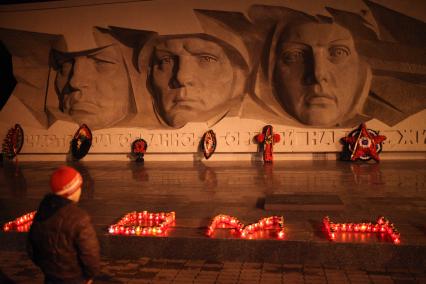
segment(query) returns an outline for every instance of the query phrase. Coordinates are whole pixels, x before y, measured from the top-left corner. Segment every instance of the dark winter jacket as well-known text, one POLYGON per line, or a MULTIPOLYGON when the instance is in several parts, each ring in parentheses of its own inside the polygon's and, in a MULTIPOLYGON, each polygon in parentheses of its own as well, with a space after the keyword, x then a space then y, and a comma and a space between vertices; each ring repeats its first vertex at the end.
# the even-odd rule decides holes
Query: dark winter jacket
POLYGON ((48 194, 41 202, 28 235, 27 251, 30 257, 36 265, 40 267, 47 279, 55 279, 59 282, 72 282, 92 278, 98 273, 100 264, 99 245, 95 231, 90 221, 88 214, 75 203, 68 199, 52 194, 48 194))

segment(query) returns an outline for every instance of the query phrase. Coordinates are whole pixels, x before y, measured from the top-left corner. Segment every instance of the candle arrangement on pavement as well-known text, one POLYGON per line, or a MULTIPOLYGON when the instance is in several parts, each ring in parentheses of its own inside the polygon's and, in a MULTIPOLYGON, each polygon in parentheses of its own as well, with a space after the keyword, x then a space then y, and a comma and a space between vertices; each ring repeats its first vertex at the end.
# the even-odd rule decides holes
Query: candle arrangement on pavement
POLYGON ((134 211, 127 214, 120 220, 116 224, 109 226, 108 231, 110 234, 117 235, 125 235, 148 236, 165 236, 167 230, 175 221, 175 212, 165 212, 153 213, 146 211, 138 212, 134 211))
POLYGON ((324 229, 328 235, 328 238, 333 241, 336 239, 336 235, 340 233, 346 232, 361 233, 379 233, 389 237, 390 240, 395 244, 400 244, 400 234, 395 227, 394 224, 389 222, 389 220, 382 216, 378 217, 376 223, 333 223, 327 215, 323 220, 324 229))
POLYGON ((12 221, 5 223, 2 228, 4 232, 14 231, 21 232, 28 232, 32 224, 33 220, 34 217, 37 211, 33 211, 29 213, 28 213, 17 218, 12 221))
POLYGON ((274 216, 268 217, 261 219, 256 223, 245 226, 235 217, 227 215, 221 214, 214 217, 212 221, 208 227, 207 236, 212 237, 214 233, 217 228, 227 228, 235 230, 241 238, 247 238, 251 239, 254 233, 261 231, 268 230, 273 230, 277 231, 276 235, 278 239, 284 239, 284 218, 281 216, 274 216))

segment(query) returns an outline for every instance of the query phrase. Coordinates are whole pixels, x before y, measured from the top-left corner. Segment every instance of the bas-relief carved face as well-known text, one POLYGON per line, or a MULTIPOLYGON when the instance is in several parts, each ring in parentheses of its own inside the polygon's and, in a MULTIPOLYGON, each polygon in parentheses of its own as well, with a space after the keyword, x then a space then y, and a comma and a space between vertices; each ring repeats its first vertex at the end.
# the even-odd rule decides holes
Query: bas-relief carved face
POLYGON ((155 47, 151 78, 151 82, 159 108, 160 113, 165 121, 172 127, 182 127, 187 123, 193 121, 207 120, 227 110, 227 103, 232 98, 235 84, 233 67, 222 47, 211 41, 198 38, 177 38, 165 40, 155 47))
POLYGON ((94 50, 86 53, 72 54, 62 54, 57 61, 60 68, 58 71, 55 83, 59 98, 61 110, 65 113, 70 115, 74 120, 80 124, 84 123, 92 128, 97 129, 111 126, 125 118, 129 111, 130 99, 129 95, 130 89, 129 81, 123 61, 112 45, 104 48, 94 50))
POLYGON ((360 60, 355 48, 351 33, 346 29, 336 24, 312 23, 305 23, 289 27, 283 33, 277 46, 277 57, 274 73, 274 85, 276 94, 287 112, 303 123, 310 125, 327 127, 336 125, 349 118, 344 116, 349 113, 358 95, 361 78, 359 78, 360 60))

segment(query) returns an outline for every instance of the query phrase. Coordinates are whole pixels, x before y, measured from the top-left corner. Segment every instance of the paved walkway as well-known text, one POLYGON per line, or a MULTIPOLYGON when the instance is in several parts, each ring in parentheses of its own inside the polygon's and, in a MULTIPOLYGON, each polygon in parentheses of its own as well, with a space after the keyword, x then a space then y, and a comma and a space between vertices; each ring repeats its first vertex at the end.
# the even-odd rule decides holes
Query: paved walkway
MULTIPOLYGON (((144 165, 118 162, 100 162, 78 163, 74 165, 82 172, 85 182, 80 205, 89 212, 100 237, 105 238, 103 255, 107 257, 121 253, 123 246, 146 257, 132 260, 124 253, 114 259, 103 258, 102 272, 95 283, 322 283, 426 283, 424 249, 426 245, 426 161, 384 161, 379 164, 371 163, 347 163, 336 161, 297 161, 293 162, 276 162, 272 166, 239 162, 229 163, 148 163, 144 165), (243 246, 230 250, 216 248, 219 241, 211 242, 205 235, 205 230, 212 217, 218 214, 234 215, 246 224, 256 221, 260 218, 272 215, 284 215, 286 227, 286 245, 304 244, 299 250, 279 250, 275 247, 266 249, 257 242, 259 255, 254 255, 243 246), (402 234, 399 250, 377 244, 377 238, 354 240, 342 240, 333 246, 316 229, 318 224, 326 214, 337 222, 372 220, 381 214, 393 222, 402 234), (163 211, 176 211, 177 223, 169 238, 160 242, 154 242, 149 238, 127 240, 105 236, 105 229, 126 213, 134 210, 163 211), (326 206, 320 210, 310 210, 303 208, 266 209, 265 197, 275 194, 326 196, 334 195, 340 198, 344 206, 332 210, 326 206), (349 260, 357 258, 365 265, 354 266, 346 261, 344 267, 324 265, 333 263, 330 259, 345 257, 341 247, 366 248, 345 256, 349 260), (402 251, 399 263, 406 264, 404 268, 389 270, 372 267, 370 263, 398 264, 393 251, 402 251), (193 249, 207 243, 210 250, 217 249, 218 257, 214 258, 208 249, 193 249), (321 262, 325 252, 329 252, 327 262, 321 262), (166 245, 176 240, 183 240, 174 246, 166 245), (271 263, 279 263, 299 263, 298 265, 276 264, 271 263), (215 259, 215 262, 197 259, 215 259), (406 266, 418 267, 412 270, 406 266), (195 241, 202 245, 195 246, 195 241)), ((41 163, 32 162, 0 166, 0 224, 36 209, 42 197, 48 192, 49 176, 60 163, 41 163)), ((2 233, 0 237, 0 283, 6 283, 2 276, 8 277, 19 283, 42 283, 42 275, 23 252, 21 239, 2 233)), ((300 205, 309 205, 308 199, 300 205)), ((255 246, 247 241, 246 245, 255 246)))
MULTIPOLYGON (((376 271, 354 270, 349 268, 329 267, 313 267, 298 265, 238 262, 212 262, 200 260, 187 260, 142 258, 135 260, 115 260, 103 258, 102 262, 101 273, 96 279, 95 283, 179 283, 183 284, 192 283, 221 283, 225 284, 236 283, 246 284, 257 283, 267 284, 282 283, 334 283, 338 284, 349 283, 406 283, 426 283, 426 275, 424 271, 401 269, 389 271, 376 271)), ((28 258, 24 253, 14 252, 2 252, 0 256, 0 283, 42 283, 43 279, 40 271, 28 258)))

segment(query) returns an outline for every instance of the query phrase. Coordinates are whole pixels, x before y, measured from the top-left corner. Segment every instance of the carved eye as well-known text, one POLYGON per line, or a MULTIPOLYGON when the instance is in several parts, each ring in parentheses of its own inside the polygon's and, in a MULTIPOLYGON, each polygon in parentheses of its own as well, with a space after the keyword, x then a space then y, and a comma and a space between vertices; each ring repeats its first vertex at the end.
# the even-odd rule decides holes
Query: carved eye
POLYGON ((109 72, 110 71, 115 70, 116 66, 117 63, 111 60, 102 58, 94 58, 96 57, 92 58, 95 65, 97 71, 101 73, 109 72))
POLYGON ((306 53, 304 50, 298 49, 292 49, 294 50, 290 50, 283 52, 282 56, 282 60, 286 63, 300 63, 304 62, 306 57, 306 53))
POLYGON ((73 62, 68 61, 63 63, 62 64, 60 67, 60 74, 64 76, 69 74, 72 67, 73 62))
POLYGON ((100 59, 96 59, 95 62, 97 65, 104 65, 117 64, 114 62, 100 59))
POLYGON ((349 48, 345 46, 341 45, 339 46, 333 46, 329 48, 329 54, 331 58, 338 59, 342 59, 349 56, 351 53, 349 48))
POLYGON ((90 59, 94 61, 94 62, 97 66, 101 66, 113 64, 117 64, 118 62, 116 58, 112 56, 108 55, 109 54, 105 52, 101 52, 99 53, 93 54, 86 56, 90 59))
POLYGON ((217 62, 218 60, 215 56, 209 55, 200 55, 198 56, 201 63, 202 62, 209 62, 207 63, 217 62))
POLYGON ((173 56, 163 56, 165 57, 161 57, 159 60, 159 64, 164 65, 166 65, 173 64, 174 60, 173 56))

